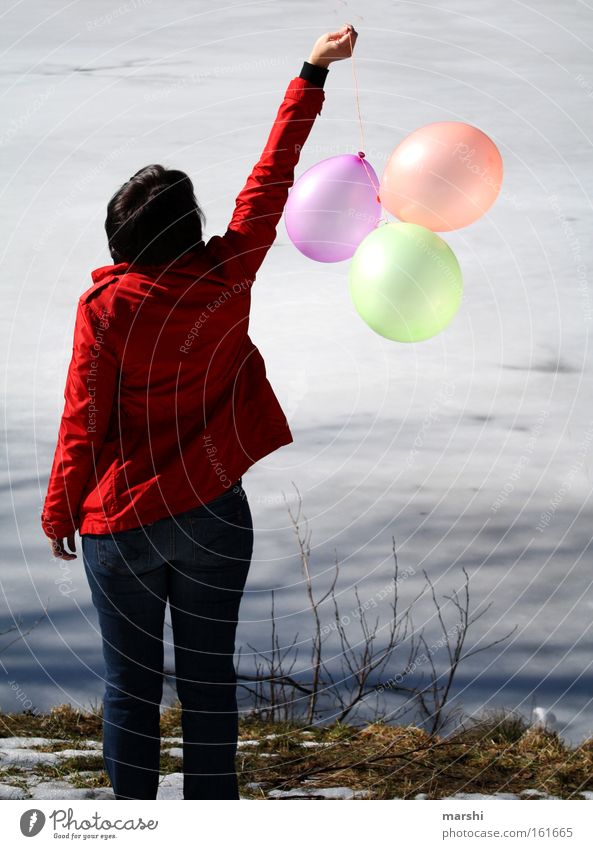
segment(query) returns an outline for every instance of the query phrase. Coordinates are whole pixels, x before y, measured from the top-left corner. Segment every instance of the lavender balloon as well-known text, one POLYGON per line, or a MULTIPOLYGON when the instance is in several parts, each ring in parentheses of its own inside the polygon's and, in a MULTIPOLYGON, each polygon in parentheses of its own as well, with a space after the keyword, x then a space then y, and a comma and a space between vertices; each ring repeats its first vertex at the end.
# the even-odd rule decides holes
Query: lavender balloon
POLYGON ((364 158, 364 152, 357 155, 348 154, 331 157, 321 161, 310 168, 296 181, 289 194, 284 213, 286 229, 291 240, 300 252, 311 259, 322 262, 338 262, 351 258, 362 240, 376 227, 381 214, 381 205, 377 196, 379 181, 374 170, 364 158))

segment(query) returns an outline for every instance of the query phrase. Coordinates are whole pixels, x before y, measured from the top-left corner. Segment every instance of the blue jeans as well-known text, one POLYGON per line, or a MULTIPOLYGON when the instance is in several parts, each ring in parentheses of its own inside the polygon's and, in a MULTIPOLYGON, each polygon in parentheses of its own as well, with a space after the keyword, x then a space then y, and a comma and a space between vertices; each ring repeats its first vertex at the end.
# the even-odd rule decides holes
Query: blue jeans
POLYGON ((106 677, 103 726, 103 757, 116 799, 156 799, 159 777, 160 739, 160 707, 163 691, 163 629, 167 599, 170 605, 177 691, 182 710, 184 799, 239 799, 235 761, 238 731, 234 651, 238 613, 253 551, 253 521, 240 478, 234 486, 209 503, 134 529, 108 534, 82 534, 83 560, 101 630, 106 677))

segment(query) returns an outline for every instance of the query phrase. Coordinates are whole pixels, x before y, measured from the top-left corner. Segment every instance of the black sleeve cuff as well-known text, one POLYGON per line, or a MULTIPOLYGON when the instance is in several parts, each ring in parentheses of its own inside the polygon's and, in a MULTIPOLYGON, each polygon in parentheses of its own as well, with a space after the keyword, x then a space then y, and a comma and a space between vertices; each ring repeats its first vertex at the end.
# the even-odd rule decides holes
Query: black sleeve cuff
POLYGON ((299 75, 302 78, 322 88, 323 88, 329 69, 304 61, 301 71, 299 75))

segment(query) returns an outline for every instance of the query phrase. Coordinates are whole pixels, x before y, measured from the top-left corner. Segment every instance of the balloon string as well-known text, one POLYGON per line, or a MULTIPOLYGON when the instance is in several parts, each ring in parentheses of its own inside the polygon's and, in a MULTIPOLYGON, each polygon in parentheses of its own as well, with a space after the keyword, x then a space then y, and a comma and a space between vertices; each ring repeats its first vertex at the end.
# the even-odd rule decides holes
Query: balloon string
POLYGON ((351 34, 350 29, 348 33, 350 44, 353 77, 355 98, 361 137, 361 146, 363 153, 365 148, 365 142, 363 124, 361 114, 358 90, 358 86, 353 49, 351 34))
POLYGON ((364 167, 370 183, 373 188, 377 193, 377 199, 380 203, 379 192, 379 186, 375 185, 370 171, 365 159, 365 142, 363 124, 361 113, 357 77, 356 73, 353 49, 351 33, 349 29, 348 33, 350 45, 353 75, 355 99, 361 139, 361 151, 359 151, 359 156, 364 167))

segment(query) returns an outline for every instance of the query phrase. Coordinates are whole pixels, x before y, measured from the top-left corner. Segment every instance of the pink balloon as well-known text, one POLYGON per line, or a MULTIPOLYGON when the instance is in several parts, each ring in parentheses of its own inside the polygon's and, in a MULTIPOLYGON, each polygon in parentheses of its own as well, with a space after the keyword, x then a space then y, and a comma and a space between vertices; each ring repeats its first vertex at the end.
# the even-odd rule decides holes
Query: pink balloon
POLYGON ((364 237, 376 227, 381 215, 381 206, 377 195, 379 180, 374 170, 364 158, 364 154, 346 154, 324 159, 310 168, 296 181, 289 194, 284 213, 286 229, 291 240, 306 257, 322 262, 337 262, 351 258, 364 237))
POLYGON ((395 148, 385 168, 380 185, 380 196, 383 207, 402 221, 420 225, 434 231, 450 231, 466 226, 477 220, 491 207, 499 193, 503 176, 502 158, 494 142, 478 128, 461 122, 436 122, 414 131, 395 148))

